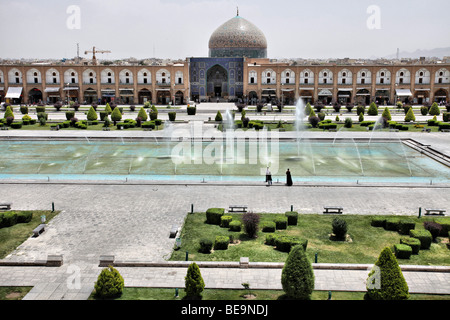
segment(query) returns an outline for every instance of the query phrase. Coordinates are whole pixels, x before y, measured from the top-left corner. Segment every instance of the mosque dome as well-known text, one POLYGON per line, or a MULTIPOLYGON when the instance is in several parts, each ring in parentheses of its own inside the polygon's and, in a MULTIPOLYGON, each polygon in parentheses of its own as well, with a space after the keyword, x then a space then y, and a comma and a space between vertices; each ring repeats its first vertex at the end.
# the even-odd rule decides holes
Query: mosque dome
POLYGON ((238 15, 224 23, 214 31, 209 40, 209 57, 241 57, 245 56, 251 58, 267 58, 267 41, 265 36, 262 31, 249 21, 239 16, 239 13, 238 15))

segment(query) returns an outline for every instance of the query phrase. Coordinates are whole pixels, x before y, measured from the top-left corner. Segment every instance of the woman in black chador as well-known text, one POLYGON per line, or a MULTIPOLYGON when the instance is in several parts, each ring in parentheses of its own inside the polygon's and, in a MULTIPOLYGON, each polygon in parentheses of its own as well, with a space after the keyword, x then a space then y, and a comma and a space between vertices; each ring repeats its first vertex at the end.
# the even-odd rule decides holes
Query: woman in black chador
POLYGON ((291 173, 289 169, 287 169, 286 174, 286 185, 288 186, 292 186, 293 184, 291 176, 291 173))

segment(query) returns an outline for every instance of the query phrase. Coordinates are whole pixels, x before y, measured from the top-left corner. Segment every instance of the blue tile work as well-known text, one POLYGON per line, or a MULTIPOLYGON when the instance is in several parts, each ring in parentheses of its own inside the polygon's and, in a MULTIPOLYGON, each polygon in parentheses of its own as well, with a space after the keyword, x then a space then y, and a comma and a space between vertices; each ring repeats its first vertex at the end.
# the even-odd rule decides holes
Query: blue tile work
POLYGON ((244 58, 189 58, 190 86, 191 96, 198 96, 202 99, 209 95, 213 94, 214 88, 210 81, 208 89, 208 70, 217 65, 223 67, 227 73, 227 82, 222 85, 224 95, 229 96, 229 98, 234 98, 243 95, 243 74, 244 70, 243 68, 244 58))

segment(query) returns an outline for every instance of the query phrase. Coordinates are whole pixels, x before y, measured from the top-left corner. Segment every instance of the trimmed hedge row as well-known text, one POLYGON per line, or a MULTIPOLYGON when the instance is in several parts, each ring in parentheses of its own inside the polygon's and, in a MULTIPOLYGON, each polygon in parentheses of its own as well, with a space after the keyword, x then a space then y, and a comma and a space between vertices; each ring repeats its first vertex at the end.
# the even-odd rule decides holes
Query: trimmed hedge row
POLYGON ((275 246, 276 250, 289 253, 292 247, 296 246, 297 245, 301 245, 305 251, 309 240, 293 236, 279 235, 270 234, 266 236, 266 240, 265 241, 266 245, 275 246))
POLYGON ((32 217, 32 212, 22 211, 24 212, 8 212, 0 213, 0 228, 3 228, 12 226, 18 223, 27 223, 31 221, 32 217))

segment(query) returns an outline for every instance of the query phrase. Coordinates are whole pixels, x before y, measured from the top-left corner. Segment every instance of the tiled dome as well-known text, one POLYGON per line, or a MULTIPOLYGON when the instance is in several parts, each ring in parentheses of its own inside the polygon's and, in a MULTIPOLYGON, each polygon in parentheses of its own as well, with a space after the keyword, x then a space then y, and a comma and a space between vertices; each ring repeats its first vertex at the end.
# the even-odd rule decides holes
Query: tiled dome
POLYGON ((218 28, 214 32, 211 36, 209 42, 210 56, 234 56, 239 55, 239 52, 244 52, 246 56, 250 56, 257 57, 265 57, 267 48, 267 41, 262 31, 249 21, 237 15, 237 16, 224 23, 218 28))

